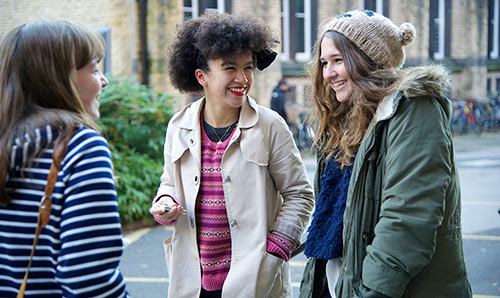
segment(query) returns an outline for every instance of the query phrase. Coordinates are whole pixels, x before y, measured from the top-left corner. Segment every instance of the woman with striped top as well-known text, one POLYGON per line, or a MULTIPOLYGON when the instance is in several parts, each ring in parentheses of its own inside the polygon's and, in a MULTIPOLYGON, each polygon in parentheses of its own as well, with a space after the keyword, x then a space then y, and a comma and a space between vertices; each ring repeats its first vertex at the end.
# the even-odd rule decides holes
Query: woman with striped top
POLYGON ((168 125, 164 153, 165 163, 160 186, 151 211, 159 223, 174 225, 174 236, 164 241, 169 275, 169 298, 216 297, 257 297, 262 298, 292 297, 288 262, 292 250, 300 244, 301 235, 309 219, 314 203, 312 189, 299 153, 286 123, 277 113, 260 105, 248 95, 252 85, 254 67, 262 70, 271 64, 276 54, 269 49, 276 43, 268 27, 254 18, 219 14, 211 14, 187 21, 181 25, 169 52, 169 75, 175 87, 184 92, 203 92, 204 96, 175 114, 168 125))
POLYGON ((50 219, 47 225, 41 231, 27 283, 24 297, 128 297, 124 281, 118 267, 123 247, 111 158, 107 142, 96 130, 95 120, 99 118, 97 98, 108 82, 96 66, 104 52, 104 43, 100 36, 79 25, 64 21, 37 21, 19 26, 6 35, 0 46, 0 297, 15 297, 26 273, 36 229, 38 212, 51 165, 56 159, 53 148, 70 136, 66 152, 62 159, 54 188, 50 219))

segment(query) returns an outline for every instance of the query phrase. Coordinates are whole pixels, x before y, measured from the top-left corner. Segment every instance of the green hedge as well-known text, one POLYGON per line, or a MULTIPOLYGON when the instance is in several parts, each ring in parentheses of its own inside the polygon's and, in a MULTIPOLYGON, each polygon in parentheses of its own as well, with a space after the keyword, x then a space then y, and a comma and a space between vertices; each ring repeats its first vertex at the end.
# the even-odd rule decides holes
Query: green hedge
POLYGON ((163 166, 163 149, 166 126, 174 111, 174 98, 166 93, 160 93, 129 79, 109 77, 109 84, 103 91, 99 100, 101 116, 100 121, 102 132, 110 144, 117 183, 119 209, 122 223, 127 223, 151 219, 149 208, 158 187, 163 166))

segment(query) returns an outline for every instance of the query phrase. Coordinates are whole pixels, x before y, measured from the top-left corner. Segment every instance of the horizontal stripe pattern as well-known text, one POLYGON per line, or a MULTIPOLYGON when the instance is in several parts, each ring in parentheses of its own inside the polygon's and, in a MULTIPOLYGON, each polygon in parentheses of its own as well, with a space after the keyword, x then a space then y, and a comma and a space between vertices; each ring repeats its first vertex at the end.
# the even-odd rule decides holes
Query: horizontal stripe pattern
MULTIPOLYGON (((123 244, 111 158, 108 145, 104 138, 92 129, 82 128, 77 131, 68 144, 68 150, 62 162, 62 168, 58 175, 53 195, 52 211, 49 223, 42 231, 36 250, 24 297, 128 297, 125 287, 125 283, 118 267, 123 250, 123 244)), ((15 297, 25 274, 35 232, 39 205, 47 181, 47 177, 52 160, 52 144, 59 134, 56 130, 48 126, 16 140, 11 157, 11 169, 7 186, 13 193, 13 199, 9 205, 0 207, 0 297, 15 297), (39 148, 46 148, 33 162, 26 164, 27 152, 36 152, 39 148)))

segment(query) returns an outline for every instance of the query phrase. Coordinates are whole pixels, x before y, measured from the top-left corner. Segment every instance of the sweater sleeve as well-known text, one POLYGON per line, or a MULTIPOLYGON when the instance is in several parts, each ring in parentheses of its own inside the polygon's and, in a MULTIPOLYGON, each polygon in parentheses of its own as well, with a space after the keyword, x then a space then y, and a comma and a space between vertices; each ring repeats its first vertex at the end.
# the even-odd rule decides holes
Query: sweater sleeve
POLYGON ((267 245, 266 250, 268 253, 275 254, 279 256, 287 262, 291 257, 291 253, 295 247, 292 241, 289 240, 285 237, 275 233, 267 233, 267 245))
POLYGON ((81 129, 74 135, 69 144, 68 151, 62 163, 65 185, 63 210, 61 211, 60 234, 61 249, 57 262, 56 278, 63 290, 63 297, 127 297, 124 280, 118 268, 123 249, 122 237, 111 157, 108 145, 104 138, 91 129, 81 129))

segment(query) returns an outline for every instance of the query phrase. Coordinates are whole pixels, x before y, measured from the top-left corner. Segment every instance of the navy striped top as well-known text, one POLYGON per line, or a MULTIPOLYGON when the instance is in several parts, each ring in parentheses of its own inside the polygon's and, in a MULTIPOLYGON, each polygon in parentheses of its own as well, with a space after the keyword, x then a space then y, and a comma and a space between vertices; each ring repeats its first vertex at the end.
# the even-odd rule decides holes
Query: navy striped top
MULTIPOLYGON (((68 150, 63 159, 53 194, 52 210, 49 224, 42 230, 33 260, 24 297, 127 297, 124 280, 118 268, 123 249, 122 238, 112 164, 108 145, 104 138, 92 129, 82 128, 77 131, 68 144, 68 150)), ((59 133, 53 128, 48 126, 23 137, 23 141, 17 139, 12 149, 9 177, 6 184, 8 189, 12 190, 12 201, 6 206, 0 206, 0 297, 15 297, 25 274, 36 228, 38 209, 43 194, 52 160, 52 144, 59 133), (50 149, 43 150, 41 155, 24 167, 27 152, 46 147, 50 149)))

